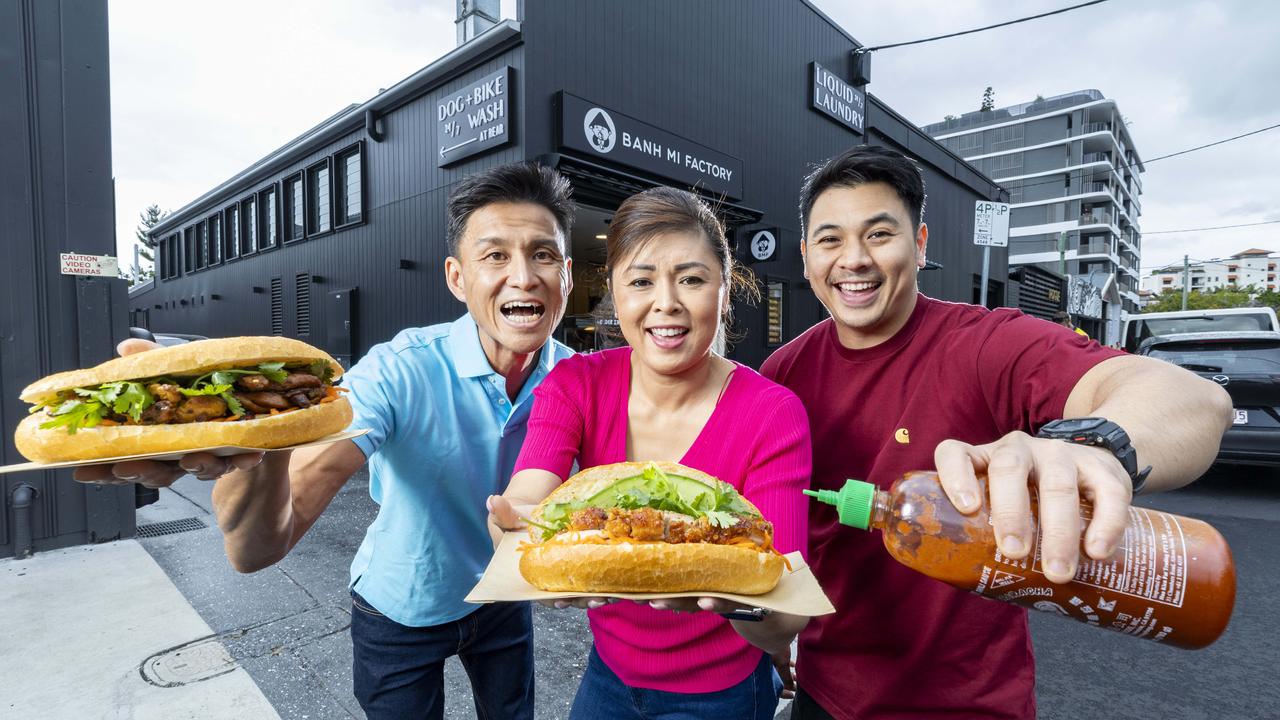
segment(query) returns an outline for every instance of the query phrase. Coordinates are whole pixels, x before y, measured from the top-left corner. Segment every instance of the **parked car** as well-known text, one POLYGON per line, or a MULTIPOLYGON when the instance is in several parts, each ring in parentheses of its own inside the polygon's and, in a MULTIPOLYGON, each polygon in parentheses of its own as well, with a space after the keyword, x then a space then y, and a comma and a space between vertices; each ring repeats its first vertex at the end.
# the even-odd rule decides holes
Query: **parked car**
POLYGON ((154 333, 155 341, 164 346, 169 346, 183 344, 200 340, 204 340, 209 339, 205 336, 192 334, 174 333, 154 333))
POLYGON ((1223 386, 1231 396, 1235 411, 1233 425, 1224 435, 1217 460, 1221 463, 1280 466, 1280 332, 1253 331, 1193 333, 1147 339, 1139 346, 1139 353, 1167 361, 1194 372, 1223 386))
POLYGON ((145 328, 135 327, 130 327, 130 337, 135 338, 142 339, 157 343, 163 346, 170 346, 183 344, 200 340, 209 339, 205 336, 193 334, 177 333, 153 333, 149 330, 145 328))
POLYGON ((1280 331, 1280 323, 1274 310, 1268 307, 1159 312, 1130 315, 1124 324, 1121 335, 1121 346, 1126 352, 1135 353, 1143 342, 1152 337, 1191 333, 1238 331, 1280 331))

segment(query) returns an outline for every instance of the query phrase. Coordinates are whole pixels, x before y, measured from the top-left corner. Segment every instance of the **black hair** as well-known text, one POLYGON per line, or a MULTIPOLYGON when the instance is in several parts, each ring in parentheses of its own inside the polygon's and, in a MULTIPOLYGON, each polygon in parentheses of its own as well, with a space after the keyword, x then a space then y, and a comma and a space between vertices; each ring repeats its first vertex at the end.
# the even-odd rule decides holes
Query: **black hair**
POLYGON ((555 170, 532 162, 522 162, 498 166, 468 176, 458 183, 449 196, 447 203, 447 240, 450 254, 456 257, 459 251, 459 245, 467 223, 472 214, 481 208, 494 203, 532 203, 546 208, 554 217, 567 246, 576 208, 571 198, 572 188, 570 183, 555 170))
POLYGON ((899 152, 877 145, 859 145, 829 159, 805 178, 800 195, 800 217, 802 236, 807 239, 809 218, 816 199, 823 192, 834 187, 849 188, 882 181, 893 188, 911 215, 913 231, 918 230, 923 221, 926 197, 923 175, 916 163, 899 152))
MULTIPOLYGON (((610 278, 618 262, 667 234, 688 232, 701 235, 717 258, 720 276, 731 298, 738 297, 752 304, 760 299, 760 291, 753 274, 734 260, 728 241, 724 225, 709 205, 693 192, 660 185, 633 195, 621 204, 611 220, 606 239, 605 275, 610 278)), ((723 320, 727 329, 732 323, 732 302, 726 302, 723 320)))

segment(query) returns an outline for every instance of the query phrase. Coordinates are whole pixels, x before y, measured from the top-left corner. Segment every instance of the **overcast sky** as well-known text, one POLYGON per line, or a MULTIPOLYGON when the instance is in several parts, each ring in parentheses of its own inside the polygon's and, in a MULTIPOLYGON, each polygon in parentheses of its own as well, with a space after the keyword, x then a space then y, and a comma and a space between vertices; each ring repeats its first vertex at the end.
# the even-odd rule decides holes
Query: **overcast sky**
MULTIPOLYGON (((112 123, 118 242, 122 265, 130 262, 138 214, 149 204, 178 209, 351 102, 361 102, 455 47, 453 0, 330 0, 193 3, 152 0, 116 0, 110 4, 112 123)), ((1117 101, 1142 158, 1151 158, 1280 123, 1280 4, 1255 0, 1112 0, 1068 13, 968 36, 876 52, 869 90, 914 123, 922 125, 978 108, 985 86, 994 86, 997 107, 1092 87, 1117 101)), ((1143 178, 1141 229, 1145 232, 1280 220, 1280 133, 1279 129, 1217 147, 1150 164, 1143 178)), ((817 0, 817 6, 869 47, 988 25, 1076 4, 1076 0, 817 0)), ((1143 237, 1143 270, 1177 261, 1223 257, 1253 246, 1280 252, 1280 224, 1259 227, 1143 237)), ((502 0, 504 17, 515 17, 515 0, 502 0)), ((737 0, 706 0, 723 3, 729 13, 737 0)))

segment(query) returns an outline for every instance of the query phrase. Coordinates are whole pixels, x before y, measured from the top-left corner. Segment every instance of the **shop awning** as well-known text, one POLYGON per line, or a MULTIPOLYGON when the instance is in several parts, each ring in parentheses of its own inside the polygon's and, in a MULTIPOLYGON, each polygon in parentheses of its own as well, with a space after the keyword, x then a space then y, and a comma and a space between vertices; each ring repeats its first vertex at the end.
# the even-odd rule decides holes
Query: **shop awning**
MULTIPOLYGON (((538 158, 542 164, 555 168, 574 185, 574 199, 577 203, 605 208, 615 208, 628 197, 644 190, 661 185, 661 181, 647 179, 576 157, 560 154, 549 154, 538 158)), ((718 196, 696 190, 729 228, 759 223, 763 216, 763 212, 733 203, 718 196)))

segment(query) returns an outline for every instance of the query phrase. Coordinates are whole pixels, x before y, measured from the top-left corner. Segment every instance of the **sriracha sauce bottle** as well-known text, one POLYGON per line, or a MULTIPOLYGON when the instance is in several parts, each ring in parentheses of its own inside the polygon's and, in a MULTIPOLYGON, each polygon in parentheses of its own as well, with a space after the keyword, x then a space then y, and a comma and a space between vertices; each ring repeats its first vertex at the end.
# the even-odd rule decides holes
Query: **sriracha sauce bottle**
MULTIPOLYGON (((1226 629, 1235 601, 1235 569, 1228 544, 1216 530, 1202 521, 1132 506, 1124 535, 1110 560, 1093 561, 1082 550, 1074 579, 1059 585, 1042 575, 1036 487, 1030 486, 1033 545, 1025 559, 1009 559, 998 550, 990 520, 985 477, 980 476, 982 507, 972 515, 961 514, 948 499, 935 472, 911 472, 896 481, 887 492, 865 482, 850 479, 841 490, 803 491, 820 501, 835 506, 842 524, 866 530, 880 530, 888 552, 899 562, 930 577, 989 598, 1072 618, 1081 622, 1181 648, 1198 649, 1213 643, 1226 629)), ((1081 497, 1081 517, 1087 522, 1091 516, 1091 505, 1081 497)))

